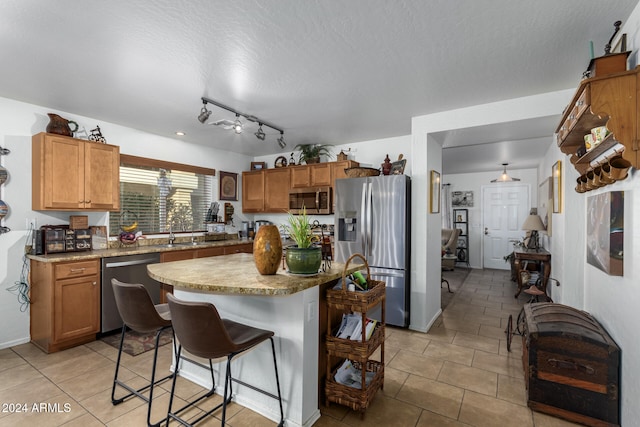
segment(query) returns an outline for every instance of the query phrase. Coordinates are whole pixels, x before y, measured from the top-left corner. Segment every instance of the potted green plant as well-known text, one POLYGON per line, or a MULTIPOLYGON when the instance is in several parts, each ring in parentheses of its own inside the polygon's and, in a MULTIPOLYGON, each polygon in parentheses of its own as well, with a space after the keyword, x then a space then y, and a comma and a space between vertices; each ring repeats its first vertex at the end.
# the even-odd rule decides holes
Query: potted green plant
POLYGON ((322 260, 322 256, 321 247, 312 245, 312 237, 311 226, 309 218, 306 213, 306 208, 303 206, 301 215, 293 215, 289 211, 288 224, 284 225, 284 230, 296 244, 286 247, 286 261, 289 273, 297 274, 317 274, 322 260))
POLYGON ((298 144, 293 150, 300 150, 298 161, 299 165, 303 160, 306 164, 319 163, 320 161, 320 156, 324 155, 331 158, 332 154, 330 148, 333 145, 325 144, 298 144))

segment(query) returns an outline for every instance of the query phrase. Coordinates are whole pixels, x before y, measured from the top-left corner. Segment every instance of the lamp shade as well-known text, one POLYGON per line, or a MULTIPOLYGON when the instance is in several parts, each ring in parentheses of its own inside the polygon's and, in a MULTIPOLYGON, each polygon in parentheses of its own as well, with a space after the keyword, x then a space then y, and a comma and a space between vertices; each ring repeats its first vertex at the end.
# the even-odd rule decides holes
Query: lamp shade
POLYGON ((546 229, 539 215, 535 214, 530 214, 526 219, 522 226, 522 230, 534 231, 532 230, 541 231, 546 230, 546 229))

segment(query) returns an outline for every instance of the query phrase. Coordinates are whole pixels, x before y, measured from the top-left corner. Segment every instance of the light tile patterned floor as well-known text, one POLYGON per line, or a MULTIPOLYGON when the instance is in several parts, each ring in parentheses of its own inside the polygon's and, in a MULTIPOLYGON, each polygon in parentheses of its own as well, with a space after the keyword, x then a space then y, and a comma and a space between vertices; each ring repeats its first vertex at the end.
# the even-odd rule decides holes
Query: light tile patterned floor
MULTIPOLYGON (((385 348, 385 384, 364 416, 335 404, 321 408, 323 417, 314 425, 320 427, 373 426, 414 427, 441 426, 470 426, 567 427, 575 424, 529 410, 526 403, 519 339, 514 340, 512 352, 507 351, 504 331, 509 314, 516 316, 526 298, 513 299, 515 284, 509 280, 509 272, 500 270, 473 270, 428 334, 388 327, 385 348)), ((58 403, 59 412, 34 412, 30 405, 28 413, 18 413, 15 409, 0 413, 0 426, 145 426, 146 407, 140 399, 131 399, 116 407, 110 404, 110 390, 117 350, 99 341, 92 343, 48 356, 30 344, 0 350, 0 404, 25 403, 58 403)), ((226 424, 232 427, 275 426, 272 422, 242 406, 231 403, 226 424)), ((152 351, 136 357, 124 356, 122 375, 134 383, 142 383, 149 375, 152 351)), ((169 383, 165 383, 155 395, 153 420, 160 420, 167 408, 169 383)), ((178 398, 185 399, 203 392, 202 388, 180 378, 178 398)), ((160 369, 169 369, 171 345, 161 347, 160 369)), ((212 418, 199 424, 204 426, 220 425, 219 418, 212 418)), ((213 397, 215 404, 221 398, 213 397)))

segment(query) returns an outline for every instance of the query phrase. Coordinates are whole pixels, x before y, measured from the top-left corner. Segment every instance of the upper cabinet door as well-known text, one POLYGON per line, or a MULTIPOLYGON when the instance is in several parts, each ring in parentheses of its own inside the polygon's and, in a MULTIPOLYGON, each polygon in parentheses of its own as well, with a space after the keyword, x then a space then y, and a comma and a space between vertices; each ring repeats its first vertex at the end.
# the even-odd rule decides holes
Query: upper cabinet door
POLYGON ((262 212, 264 209, 265 194, 264 193, 265 171, 261 170, 258 171, 242 172, 242 211, 247 213, 256 212, 262 212))
POLYGON ((290 168, 277 168, 265 170, 265 188, 264 193, 265 203, 264 207, 266 212, 286 212, 289 208, 289 196, 288 192, 290 180, 290 168))
POLYGON ((84 208, 84 145, 82 141, 71 138, 41 133, 33 137, 32 152, 32 181, 33 185, 32 198, 32 210, 67 210, 71 209, 78 210, 84 208))
POLYGON ((32 210, 83 210, 104 211, 119 210, 120 205, 119 184, 119 147, 111 145, 95 143, 52 134, 40 133, 32 137, 32 210))
POLYGON ((85 144, 85 168, 84 172, 85 194, 85 208, 96 210, 116 211, 120 209, 119 166, 119 147, 111 145, 90 142, 85 144))

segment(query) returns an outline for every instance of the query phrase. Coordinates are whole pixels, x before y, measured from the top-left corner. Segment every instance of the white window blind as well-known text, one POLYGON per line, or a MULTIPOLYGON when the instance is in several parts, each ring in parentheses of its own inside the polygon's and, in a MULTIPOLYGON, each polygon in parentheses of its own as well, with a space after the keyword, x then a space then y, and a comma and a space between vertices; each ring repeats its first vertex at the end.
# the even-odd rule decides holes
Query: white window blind
POLYGON ((154 234, 168 232, 170 225, 174 232, 187 231, 205 231, 206 227, 204 222, 207 211, 213 199, 213 190, 214 170, 193 171, 201 168, 191 168, 186 165, 144 159, 136 164, 136 158, 132 156, 122 156, 120 168, 120 188, 121 208, 120 212, 110 214, 110 235, 119 235, 122 227, 137 221, 137 229, 145 234, 154 234))

